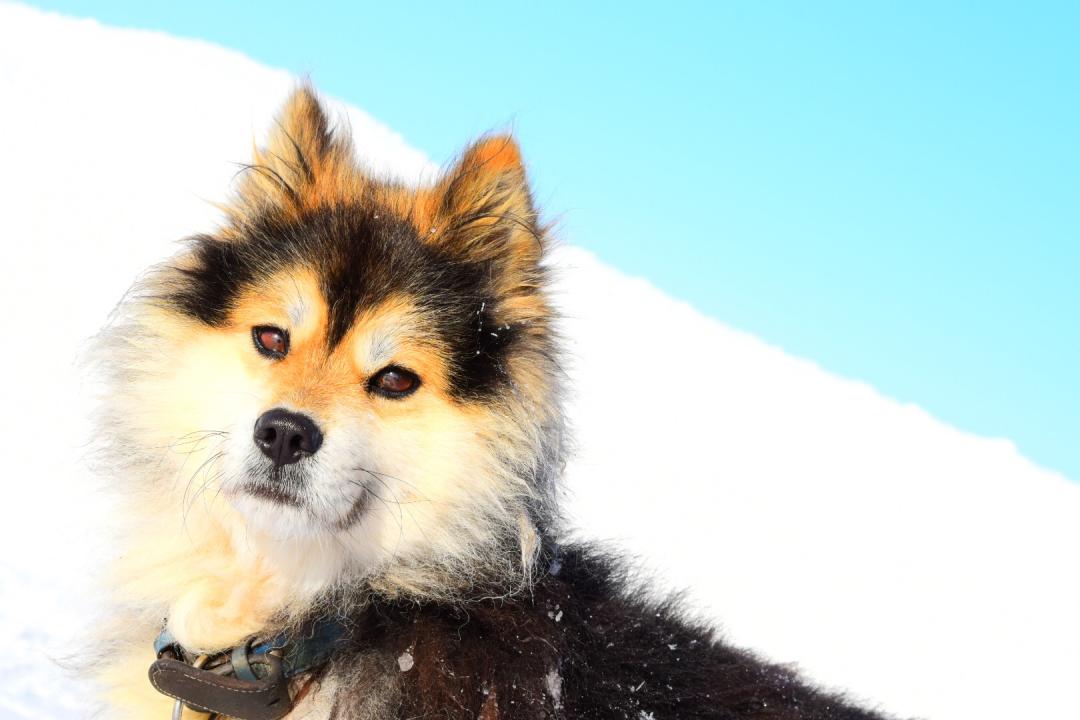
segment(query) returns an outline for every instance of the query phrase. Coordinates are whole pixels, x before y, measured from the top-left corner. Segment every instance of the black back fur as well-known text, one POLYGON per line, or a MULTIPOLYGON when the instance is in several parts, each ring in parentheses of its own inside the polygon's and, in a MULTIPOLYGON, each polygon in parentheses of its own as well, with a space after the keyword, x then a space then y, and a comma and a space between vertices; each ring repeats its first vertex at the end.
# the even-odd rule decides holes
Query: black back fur
MULTIPOLYGON (((628 595, 623 571, 607 556, 577 545, 549 555, 549 570, 526 595, 453 605, 374 601, 356 621, 354 653, 342 653, 329 671, 345 677, 376 673, 396 685, 394 719, 444 718, 448 720, 647 720, 694 719, 735 720, 869 720, 878 716, 855 707, 842 698, 813 689, 787 668, 762 662, 750 653, 725 645, 709 627, 688 619, 675 600, 657 603, 628 595)), ((338 691, 333 718, 363 717, 371 682, 359 682, 338 691)))

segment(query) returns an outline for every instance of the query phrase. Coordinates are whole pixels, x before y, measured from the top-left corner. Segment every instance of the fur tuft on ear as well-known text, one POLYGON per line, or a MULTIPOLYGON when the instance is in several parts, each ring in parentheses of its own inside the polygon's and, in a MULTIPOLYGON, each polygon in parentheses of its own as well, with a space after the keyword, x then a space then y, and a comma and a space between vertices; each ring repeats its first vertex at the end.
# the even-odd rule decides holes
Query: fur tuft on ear
POLYGON ((317 206, 342 201, 358 192, 365 180, 357 167, 351 142, 347 133, 334 130, 314 90, 310 86, 304 85, 296 89, 285 104, 264 147, 255 149, 252 163, 244 168, 237 201, 227 209, 234 218, 241 220, 268 207, 297 214, 317 206))
POLYGON ((473 262, 505 261, 512 268, 524 269, 538 264, 542 253, 542 233, 534 207, 519 149, 511 136, 493 136, 481 140, 470 147, 435 188, 437 229, 432 241, 452 253, 460 255, 473 262))

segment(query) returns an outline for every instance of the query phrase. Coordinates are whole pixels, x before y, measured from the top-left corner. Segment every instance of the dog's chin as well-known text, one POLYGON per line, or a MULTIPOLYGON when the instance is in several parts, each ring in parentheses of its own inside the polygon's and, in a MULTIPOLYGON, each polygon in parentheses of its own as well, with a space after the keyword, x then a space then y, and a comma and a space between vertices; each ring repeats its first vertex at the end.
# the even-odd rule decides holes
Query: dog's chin
MULTIPOLYGON (((368 572, 379 560, 377 547, 364 532, 345 534, 340 529, 341 513, 349 514, 346 509, 336 508, 334 517, 321 518, 306 500, 299 498, 282 499, 273 492, 245 487, 226 493, 230 503, 241 517, 245 527, 242 536, 247 548, 256 550, 272 562, 277 571, 290 578, 295 590, 302 595, 312 595, 345 578, 354 581, 368 572)), ((356 528, 364 524, 359 520, 356 528)))
POLYGON ((226 494, 230 503, 240 514, 248 527, 274 537, 283 539, 305 537, 312 537, 326 533, 325 525, 305 507, 301 501, 287 496, 278 496, 271 490, 257 486, 246 486, 226 494))
POLYGON ((343 504, 340 500, 331 507, 281 487, 258 482, 248 482, 225 493, 230 503, 239 513, 250 528, 280 539, 312 538, 336 534, 350 529, 361 522, 367 509, 366 494, 362 492, 357 498, 343 504))

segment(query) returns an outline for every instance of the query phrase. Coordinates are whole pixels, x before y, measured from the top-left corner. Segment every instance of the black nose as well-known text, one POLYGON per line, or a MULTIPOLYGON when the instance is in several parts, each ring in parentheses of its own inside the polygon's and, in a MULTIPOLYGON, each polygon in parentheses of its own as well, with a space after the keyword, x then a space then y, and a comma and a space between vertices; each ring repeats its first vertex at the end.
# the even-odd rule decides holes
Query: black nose
POLYGON ((307 416, 280 408, 275 408, 264 413, 257 421, 254 428, 254 442, 266 456, 272 460, 277 467, 297 462, 304 455, 314 454, 322 444, 323 436, 315 422, 307 416))

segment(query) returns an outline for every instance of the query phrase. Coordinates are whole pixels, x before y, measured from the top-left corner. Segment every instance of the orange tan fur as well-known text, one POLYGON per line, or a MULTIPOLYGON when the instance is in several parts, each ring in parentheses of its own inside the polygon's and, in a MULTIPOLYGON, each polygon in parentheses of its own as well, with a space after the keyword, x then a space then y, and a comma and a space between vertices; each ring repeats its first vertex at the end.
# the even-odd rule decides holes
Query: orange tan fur
MULTIPOLYGON (((524 357, 507 359, 518 400, 463 403, 450 392, 448 348, 429 328, 407 293, 363 310, 339 344, 326 346, 330 309, 317 277, 302 264, 287 268, 239 294, 222 325, 210 328, 157 301, 181 282, 195 261, 185 253, 157 270, 139 286, 101 338, 110 350, 105 370, 114 390, 103 418, 119 475, 133 475, 123 492, 125 552, 113 577, 118 619, 106 632, 110 649, 102 676, 114 717, 165 717, 173 701, 152 691, 145 676, 162 618, 183 646, 207 651, 230 647, 253 634, 286 624, 337 588, 361 582, 383 596, 444 597, 486 573, 527 583, 537 548, 536 529, 527 506, 545 500, 520 477, 536 463, 541 427, 558 424, 549 370, 524 357), (252 419, 268 407, 298 408, 326 424, 328 438, 353 433, 368 462, 379 464, 378 500, 358 527, 313 533, 301 526, 311 518, 270 519, 232 486, 252 419), (390 359, 423 377, 422 391, 407 403, 373 399, 363 392, 367 379, 390 359), (290 328, 292 349, 287 361, 273 366, 251 349, 251 326, 267 324, 290 328), (525 408, 546 408, 547 416, 527 417, 525 408)), ((500 278, 500 321, 523 327, 523 337, 543 337, 550 312, 530 270, 539 260, 539 240, 517 147, 510 138, 491 138, 476 145, 434 186, 416 189, 377 180, 362 172, 347 137, 332 133, 312 91, 303 87, 289 101, 267 146, 258 149, 216 236, 236 244, 263 212, 297 218, 321 208, 361 204, 408 221, 431 246, 447 245, 477 262, 511 258, 500 278)))

